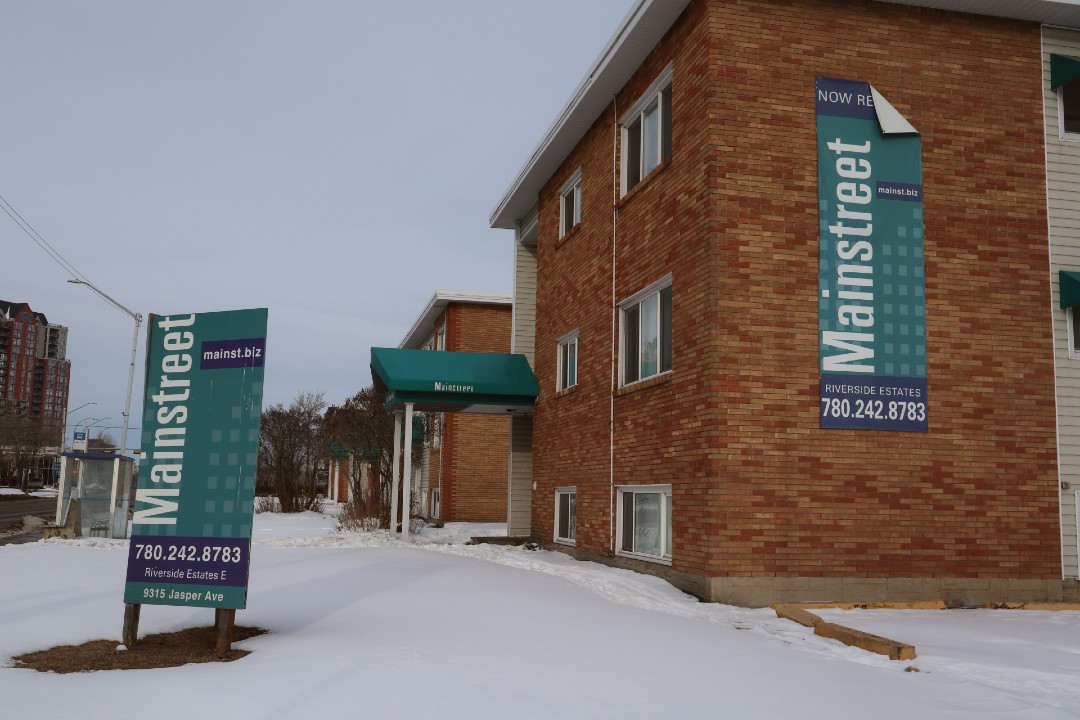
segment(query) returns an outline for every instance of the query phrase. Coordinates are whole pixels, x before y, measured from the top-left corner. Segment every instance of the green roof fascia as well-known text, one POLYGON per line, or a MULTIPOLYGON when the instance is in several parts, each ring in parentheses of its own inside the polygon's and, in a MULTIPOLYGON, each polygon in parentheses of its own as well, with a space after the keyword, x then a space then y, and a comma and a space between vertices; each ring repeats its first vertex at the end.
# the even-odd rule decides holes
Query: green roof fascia
POLYGON ((330 440, 328 451, 330 456, 336 458, 346 458, 352 455, 359 457, 378 457, 378 450, 371 448, 354 448, 351 452, 346 450, 338 441, 330 440))
POLYGON ((530 396, 488 395, 480 395, 464 393, 429 393, 406 391, 389 391, 387 406, 394 405, 400 405, 407 402, 419 405, 443 406, 460 405, 465 406, 480 405, 503 406, 515 406, 525 408, 533 407, 535 398, 530 396))
POLYGON ((1051 54, 1050 58, 1051 70, 1051 89, 1056 89, 1080 77, 1080 59, 1061 55, 1051 54))
POLYGON ((1060 271, 1059 276, 1059 284, 1060 306, 1063 309, 1080 305, 1080 272, 1064 271, 1060 271))

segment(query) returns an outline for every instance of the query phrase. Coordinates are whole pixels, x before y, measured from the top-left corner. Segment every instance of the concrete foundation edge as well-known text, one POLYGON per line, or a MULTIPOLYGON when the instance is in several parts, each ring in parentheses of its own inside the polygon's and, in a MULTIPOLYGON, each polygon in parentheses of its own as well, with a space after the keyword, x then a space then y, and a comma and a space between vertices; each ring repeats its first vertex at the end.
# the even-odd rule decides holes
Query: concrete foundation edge
POLYGON ((661 577, 680 589, 703 600, 745 607, 768 607, 778 603, 906 601, 941 600, 949 607, 984 606, 991 604, 1027 602, 1080 602, 1080 580, 1069 579, 954 578, 944 577, 921 578, 899 577, 880 578, 868 577, 710 577, 676 570, 668 566, 612 555, 551 544, 546 549, 561 551, 581 559, 661 577))
POLYGON ((774 577, 760 578, 714 577, 705 579, 706 591, 698 597, 715 602, 750 607, 762 607, 774 604, 824 601, 837 602, 856 602, 942 600, 947 607, 983 606, 1011 602, 1073 602, 1080 599, 1080 589, 1075 582, 1056 579, 958 578, 774 577))

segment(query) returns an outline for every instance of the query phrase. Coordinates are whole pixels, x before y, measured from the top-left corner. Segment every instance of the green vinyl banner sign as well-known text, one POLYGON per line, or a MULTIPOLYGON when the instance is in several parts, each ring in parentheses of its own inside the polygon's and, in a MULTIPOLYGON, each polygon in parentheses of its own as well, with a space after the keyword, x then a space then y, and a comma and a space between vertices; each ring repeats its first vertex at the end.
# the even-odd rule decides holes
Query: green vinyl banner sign
POLYGON ((916 130, 868 83, 818 77, 816 84, 816 104, 819 196, 819 303, 820 425, 826 428, 926 431, 928 427, 921 139, 916 130))
POLYGON ((245 608, 263 390, 267 309, 151 317, 148 325, 147 362, 141 440, 142 456, 135 499, 125 592, 125 603, 179 605, 235 609, 245 608))

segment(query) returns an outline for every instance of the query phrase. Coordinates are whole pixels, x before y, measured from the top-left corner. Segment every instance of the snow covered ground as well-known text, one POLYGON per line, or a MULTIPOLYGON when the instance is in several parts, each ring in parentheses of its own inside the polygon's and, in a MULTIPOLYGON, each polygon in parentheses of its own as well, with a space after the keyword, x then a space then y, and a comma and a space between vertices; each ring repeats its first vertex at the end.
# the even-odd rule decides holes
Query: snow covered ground
MULTIPOLYGON (((271 633, 237 644, 253 654, 236 662, 165 669, 56 675, 11 667, 11 656, 56 645, 120 637, 127 542, 111 540, 48 541, 0 548, 0 717, 16 719, 75 717, 96 719, 283 718, 343 717, 370 718, 650 718, 708 717, 816 720, 858 718, 1043 719, 1080 717, 1080 612, 983 611, 821 611, 829 619, 917 645, 918 660, 898 663, 813 636, 810 630, 775 617, 774 612, 700 603, 656 578, 574 560, 562 554, 490 545, 462 545, 468 535, 502 533, 502 526, 453 525, 425 531, 407 546, 383 533, 335 533, 328 515, 257 515, 248 608, 237 613, 237 623, 267 627, 271 633)), ((212 610, 145 605, 140 623, 143 634, 212 623, 212 610)))
POLYGON ((16 495, 20 496, 27 495, 30 497, 39 497, 43 498, 52 497, 56 497, 57 493, 56 489, 40 489, 32 491, 29 493, 24 493, 21 489, 9 487, 0 487, 0 495, 16 495))

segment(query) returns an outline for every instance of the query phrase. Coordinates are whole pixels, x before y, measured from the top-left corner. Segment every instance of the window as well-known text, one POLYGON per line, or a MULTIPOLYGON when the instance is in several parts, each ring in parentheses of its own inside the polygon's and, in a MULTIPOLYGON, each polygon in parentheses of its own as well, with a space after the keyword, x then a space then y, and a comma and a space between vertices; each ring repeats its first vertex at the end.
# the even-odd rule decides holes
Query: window
POLYGON ((618 523, 618 554, 638 556, 646 559, 671 562, 671 521, 672 517, 671 486, 625 486, 619 488, 618 523))
POLYGON ((1066 309, 1067 315, 1068 343, 1069 357, 1073 359, 1080 359, 1080 314, 1077 307, 1070 307, 1066 309))
POLYGON ((556 543, 576 545, 576 488, 558 488, 556 492, 555 525, 554 539, 556 543))
POLYGON ((560 190, 560 237, 567 235, 575 226, 581 222, 581 171, 580 168, 560 190))
POLYGON ((576 329, 559 339, 558 348, 557 390, 564 390, 577 384, 577 366, 578 330, 576 329))
POLYGON ((431 490, 431 517, 434 519, 439 519, 441 511, 441 491, 438 487, 431 490))
POLYGON ((1065 84, 1058 89, 1059 120, 1060 134, 1063 137, 1070 135, 1076 136, 1075 140, 1080 138, 1080 78, 1065 84))
POLYGON ((671 120, 672 110, 671 85, 672 69, 670 64, 640 99, 622 118, 622 194, 626 193, 671 155, 671 120))
POLYGON ((438 351, 446 351, 446 329, 444 325, 443 327, 439 329, 436 336, 435 345, 435 349, 438 351))
POLYGON ((621 303, 621 360, 622 386, 671 370, 672 360, 671 340, 672 330, 672 298, 671 279, 670 275, 621 303))

